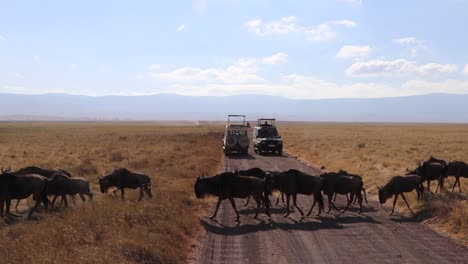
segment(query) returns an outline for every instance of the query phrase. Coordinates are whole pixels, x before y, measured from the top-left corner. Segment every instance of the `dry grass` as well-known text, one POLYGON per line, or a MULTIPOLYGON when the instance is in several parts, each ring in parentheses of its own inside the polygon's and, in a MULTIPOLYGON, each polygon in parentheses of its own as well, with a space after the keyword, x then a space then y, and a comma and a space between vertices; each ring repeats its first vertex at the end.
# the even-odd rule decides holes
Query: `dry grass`
MULTIPOLYGON (((310 123, 306 124, 289 123, 280 125, 280 130, 285 142, 285 149, 290 153, 314 165, 325 166, 327 171, 336 171, 340 169, 345 169, 363 176, 368 192, 376 194, 376 186, 385 184, 391 176, 404 175, 407 168, 413 169, 417 164, 417 160, 426 160, 430 155, 448 160, 459 160, 468 161, 468 125, 436 125, 414 124, 328 124, 310 123)), ((410 204, 419 211, 420 215, 438 220, 432 222, 442 226, 449 232, 460 238, 466 243, 468 239, 468 216, 466 208, 468 204, 467 180, 461 179, 465 191, 462 195, 441 194, 426 201, 421 205, 416 203, 416 195, 410 195, 411 199, 410 204)), ((445 185, 450 187, 454 180, 449 180, 445 185)), ((405 213, 403 201, 398 205, 405 213)), ((436 183, 432 182, 431 190, 435 191, 436 183)))
POLYGON ((194 177, 202 171, 213 173, 219 170, 219 163, 222 156, 220 142, 222 131, 219 127, 207 125, 199 126, 141 123, 118 124, 114 123, 0 123, 0 165, 10 165, 15 169, 29 165, 68 169, 73 175, 85 177, 92 182, 95 200, 81 206, 81 201, 67 210, 55 210, 49 213, 38 213, 39 220, 35 221, 20 220, 14 224, 0 223, 0 255, 3 262, 14 263, 74 263, 78 262, 97 263, 107 262, 120 263, 180 263, 185 261, 190 248, 191 238, 201 229, 197 214, 201 209, 207 207, 206 203, 196 200, 193 194, 194 177), (103 171, 109 171, 117 167, 125 167, 148 174, 152 177, 154 199, 136 203, 137 190, 126 191, 126 203, 108 194, 100 194, 96 176, 103 171))

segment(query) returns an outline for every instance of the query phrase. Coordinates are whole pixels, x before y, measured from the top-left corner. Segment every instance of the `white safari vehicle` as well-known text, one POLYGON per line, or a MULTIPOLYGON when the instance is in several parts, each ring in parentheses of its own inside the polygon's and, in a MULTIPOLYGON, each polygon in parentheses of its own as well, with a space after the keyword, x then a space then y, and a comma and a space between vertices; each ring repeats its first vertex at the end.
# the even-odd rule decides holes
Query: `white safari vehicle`
POLYGON ((282 156, 283 150, 283 142, 279 134, 275 125, 275 118, 262 118, 258 120, 258 124, 254 127, 253 136, 253 141, 254 149, 256 153, 261 154, 265 152, 276 152, 282 156))
POLYGON ((223 142, 223 150, 225 154, 229 154, 233 152, 237 152, 247 154, 249 147, 249 142, 250 140, 247 134, 248 128, 247 124, 245 120, 245 115, 228 115, 228 122, 226 126, 225 131, 223 142))

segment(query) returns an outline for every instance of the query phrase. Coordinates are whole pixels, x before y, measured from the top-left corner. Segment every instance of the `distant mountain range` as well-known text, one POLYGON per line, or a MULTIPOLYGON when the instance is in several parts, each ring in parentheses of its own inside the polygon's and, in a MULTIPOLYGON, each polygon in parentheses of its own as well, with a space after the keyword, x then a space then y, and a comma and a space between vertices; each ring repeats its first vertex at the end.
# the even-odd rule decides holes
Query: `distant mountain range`
POLYGON ((13 94, 0 94, 0 120, 133 120, 183 120, 187 121, 210 120, 225 120, 228 114, 245 114, 250 121, 260 117, 275 117, 279 120, 290 121, 372 122, 443 122, 468 123, 468 94, 463 95, 455 94, 432 94, 416 96, 365 99, 311 99, 297 100, 274 96, 256 95, 245 95, 218 97, 214 96, 184 96, 176 94, 162 94, 146 96, 105 96, 95 97, 75 95, 59 94, 27 95, 13 94))

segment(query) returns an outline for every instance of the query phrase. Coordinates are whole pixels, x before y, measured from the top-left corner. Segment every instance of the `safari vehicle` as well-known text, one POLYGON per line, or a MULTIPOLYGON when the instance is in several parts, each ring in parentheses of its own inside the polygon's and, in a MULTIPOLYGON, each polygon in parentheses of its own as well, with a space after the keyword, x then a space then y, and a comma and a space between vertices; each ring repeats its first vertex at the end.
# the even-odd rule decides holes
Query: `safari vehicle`
POLYGON ((280 135, 279 134, 275 125, 275 118, 262 118, 257 120, 258 122, 254 129, 253 134, 253 143, 255 152, 261 155, 265 152, 278 152, 281 156, 283 152, 283 143, 280 135))
POLYGON ((249 147, 249 138, 247 134, 248 128, 245 119, 245 115, 228 115, 228 122, 226 126, 225 131, 223 142, 223 150, 225 154, 229 154, 233 152, 237 152, 247 154, 249 147))

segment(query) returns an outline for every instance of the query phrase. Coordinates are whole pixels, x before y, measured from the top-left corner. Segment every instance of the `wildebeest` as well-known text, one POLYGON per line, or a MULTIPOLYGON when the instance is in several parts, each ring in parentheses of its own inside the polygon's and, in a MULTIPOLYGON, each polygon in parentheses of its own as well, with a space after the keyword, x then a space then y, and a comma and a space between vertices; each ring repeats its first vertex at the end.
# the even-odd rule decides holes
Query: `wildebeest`
MULTIPOLYGON (((360 175, 352 174, 351 174, 344 170, 340 170, 338 173, 338 174, 343 175, 352 176, 350 177, 355 177, 361 181, 362 181, 362 177, 360 175)), ((366 203, 367 204, 368 204, 366 192, 366 190, 363 184, 362 189, 362 191, 364 199, 366 203)), ((356 194, 354 201, 353 200, 353 204, 357 201, 358 197, 356 194)), ((347 200, 349 203, 349 198, 347 193, 346 196, 347 200)), ((335 196, 333 200, 333 203, 336 199, 336 193, 335 196)))
POLYGON ((140 195, 138 201, 142 199, 145 192, 149 198, 152 198, 151 187, 151 181, 150 177, 141 173, 137 173, 131 172, 124 168, 116 169, 109 174, 105 176, 98 177, 101 191, 103 193, 107 193, 108 189, 113 186, 117 188, 114 192, 120 189, 121 191, 121 199, 124 200, 124 189, 127 188, 133 189, 140 188, 140 195))
POLYGON ((48 208, 48 201, 46 192, 47 182, 47 178, 39 175, 33 174, 16 175, 9 172, 5 172, 0 175, 0 213, 3 217, 4 208, 4 204, 6 204, 6 213, 10 215, 10 204, 12 199, 23 199, 27 198, 32 195, 36 203, 29 213, 27 218, 30 218, 32 214, 41 202, 43 203, 45 208, 48 208))
POLYGON ((298 207, 296 202, 297 198, 297 194, 309 195, 313 195, 313 203, 310 209, 307 214, 308 217, 312 210, 318 201, 319 205, 319 208, 317 216, 320 215, 321 211, 324 206, 323 201, 323 197, 321 193, 322 185, 322 179, 316 176, 312 176, 304 173, 298 170, 292 169, 284 172, 271 174, 271 177, 267 177, 266 180, 271 189, 275 189, 280 191, 286 195, 287 213, 283 216, 288 216, 290 213, 290 197, 292 196, 293 200, 293 204, 298 210, 303 217, 304 215, 303 211, 298 207))
MULTIPOLYGON (((265 179, 266 174, 267 172, 259 168, 255 167, 256 168, 252 168, 245 170, 240 170, 236 169, 234 172, 236 175, 243 176, 255 177, 261 179, 265 179)), ((244 206, 247 206, 250 200, 250 196, 248 196, 247 199, 246 204, 245 202, 244 206)))
POLYGON ((89 182, 83 178, 77 177, 69 177, 62 173, 55 173, 48 181, 46 191, 48 195, 55 195, 54 199, 52 202, 52 207, 55 201, 55 197, 60 196, 66 207, 68 207, 68 203, 67 200, 66 195, 74 195, 78 194, 84 203, 86 200, 84 195, 87 195, 91 200, 93 197, 93 193, 90 191, 89 182))
MULTIPOLYGON (((457 184, 458 184, 459 190, 461 193, 460 177, 468 178, 468 164, 462 161, 452 161, 454 162, 449 162, 449 164, 445 167, 444 172, 444 177, 453 176, 456 178, 454 183, 452 187, 452 193, 457 184)), ((443 185, 443 180, 442 183, 443 185)))
POLYGON ((258 178, 252 177, 239 176, 231 172, 226 172, 213 176, 209 177, 199 176, 194 185, 194 190, 197 198, 203 198, 207 195, 217 196, 218 200, 215 211, 210 218, 215 220, 220 204, 224 200, 228 198, 237 216, 236 221, 240 223, 240 218, 235 203, 234 198, 247 198, 249 195, 253 197, 257 204, 257 208, 255 218, 258 216, 261 201, 264 201, 267 215, 270 217, 268 197, 268 191, 264 180, 258 178))
MULTIPOLYGON (((411 171, 407 170, 408 171, 407 175, 417 175, 421 176, 422 180, 423 181, 427 181, 427 188, 430 193, 430 182, 434 180, 438 180, 439 182, 443 180, 444 172, 444 167, 441 163, 437 162, 424 162, 419 164, 419 165, 415 170, 411 171)), ((436 191, 437 193, 437 188, 436 191)))
POLYGON ((329 206, 328 212, 330 212, 332 206, 337 209, 332 200, 335 193, 342 194, 350 194, 350 197, 346 206, 341 212, 342 213, 346 211, 354 200, 354 198, 356 195, 360 206, 358 213, 361 213, 362 209, 362 205, 363 197, 362 198, 363 183, 362 178, 346 174, 341 174, 332 172, 328 172, 320 175, 320 177, 323 181, 323 187, 322 189, 325 194, 327 194, 329 206))
POLYGON ((386 201, 388 199, 395 195, 392 210, 390 214, 391 216, 394 212, 394 210, 398 196, 401 194, 402 197, 410 211, 412 211, 404 195, 404 192, 410 192, 416 189, 417 195, 417 200, 422 199, 424 189, 422 183, 422 177, 418 175, 408 175, 406 176, 396 176, 392 177, 386 185, 381 188, 379 186, 379 200, 381 204, 384 204, 386 201))
MULTIPOLYGON (((35 166, 29 166, 22 168, 14 172, 11 174, 18 175, 33 174, 40 175, 47 178, 51 178, 54 174, 59 173, 60 173, 68 177, 72 177, 70 173, 62 169, 46 169, 35 166)), ((20 202, 20 199, 18 199, 16 204, 15 209, 18 209, 18 206, 20 202)), ((52 206, 53 204, 57 198, 57 196, 55 196, 52 202, 52 206)), ((8 169, 11 171, 11 168, 8 169)), ((74 199, 74 196, 71 197, 74 199)))

